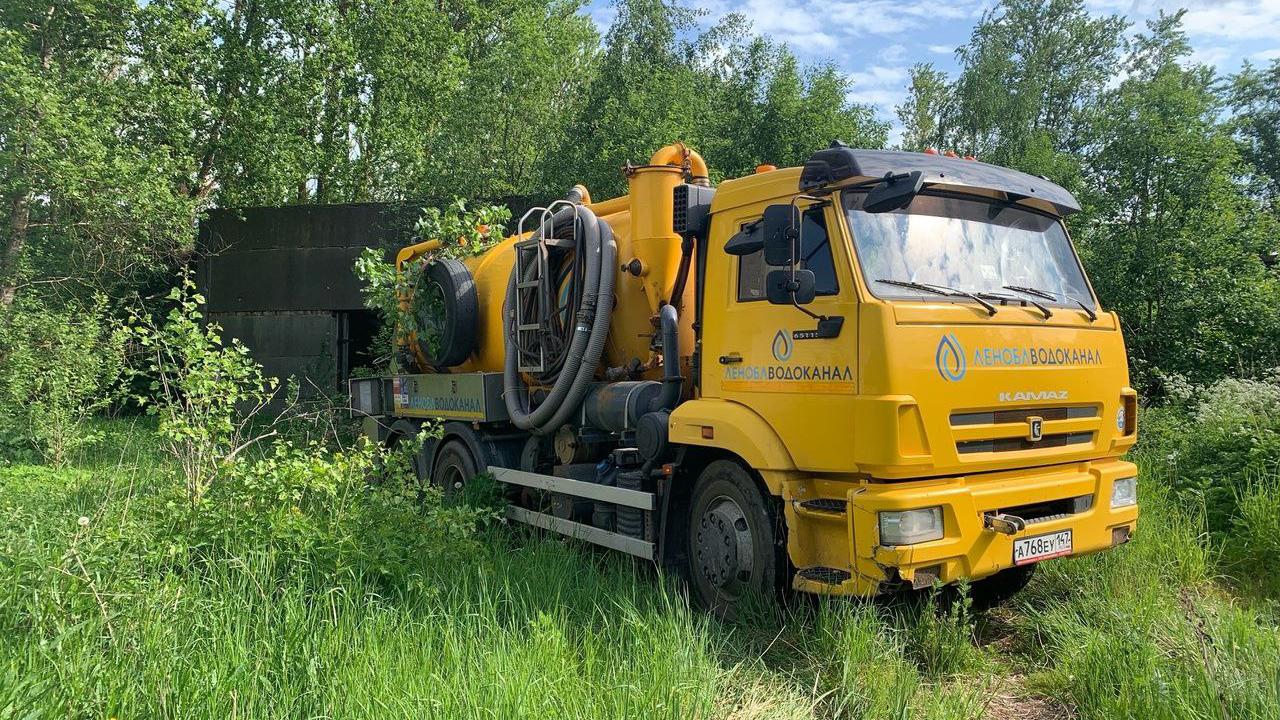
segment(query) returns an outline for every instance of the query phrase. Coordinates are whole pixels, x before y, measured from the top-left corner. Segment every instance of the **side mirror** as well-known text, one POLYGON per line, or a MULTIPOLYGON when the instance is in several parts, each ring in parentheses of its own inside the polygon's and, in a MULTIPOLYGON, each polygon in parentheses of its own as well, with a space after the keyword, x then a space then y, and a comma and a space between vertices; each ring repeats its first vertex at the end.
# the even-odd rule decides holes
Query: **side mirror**
POLYGON ((766 206, 762 220, 764 239, 764 257, 766 264, 773 266, 791 266, 794 262, 799 229, 794 225, 793 208, 789 203, 766 206))
POLYGON ((789 270, 788 269, 771 270, 766 277, 766 292, 768 301, 772 304, 801 305, 812 303, 816 296, 816 279, 813 271, 802 269, 789 270))
POLYGON ((915 196, 921 191, 923 184, 923 177, 921 171, 914 171, 909 174, 889 177, 869 191, 862 207, 863 211, 870 213, 882 213, 907 207, 915 196))

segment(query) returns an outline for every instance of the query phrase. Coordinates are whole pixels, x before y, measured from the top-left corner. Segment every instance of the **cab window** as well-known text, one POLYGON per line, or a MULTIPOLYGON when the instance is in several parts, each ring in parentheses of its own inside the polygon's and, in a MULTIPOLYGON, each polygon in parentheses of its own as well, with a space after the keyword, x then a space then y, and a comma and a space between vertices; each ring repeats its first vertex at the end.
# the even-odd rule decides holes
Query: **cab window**
MULTIPOLYGON (((811 270, 815 275, 817 296, 838 294, 838 285, 833 257, 824 214, 821 208, 813 208, 803 213, 802 247, 797 268, 811 270)), ((766 299, 765 277, 769 271, 784 267, 765 265, 762 251, 739 257, 737 299, 744 302, 766 299)), ((742 232, 762 232, 759 222, 743 228, 742 232)))

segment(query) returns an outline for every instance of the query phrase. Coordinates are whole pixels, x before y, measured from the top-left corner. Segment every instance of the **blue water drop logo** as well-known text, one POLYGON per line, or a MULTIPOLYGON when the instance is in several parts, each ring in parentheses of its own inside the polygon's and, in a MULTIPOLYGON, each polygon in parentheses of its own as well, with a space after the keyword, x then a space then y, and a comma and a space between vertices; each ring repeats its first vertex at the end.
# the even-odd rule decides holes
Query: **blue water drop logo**
POLYGON ((965 375, 967 368, 963 348, 957 338, 952 334, 944 334, 941 338, 937 347, 935 361, 940 375, 946 380, 954 382, 962 379, 965 375))
POLYGON ((790 357, 793 350, 793 341, 789 332, 785 330, 779 330, 775 336, 772 346, 772 351, 776 360, 780 362, 786 362, 790 357))

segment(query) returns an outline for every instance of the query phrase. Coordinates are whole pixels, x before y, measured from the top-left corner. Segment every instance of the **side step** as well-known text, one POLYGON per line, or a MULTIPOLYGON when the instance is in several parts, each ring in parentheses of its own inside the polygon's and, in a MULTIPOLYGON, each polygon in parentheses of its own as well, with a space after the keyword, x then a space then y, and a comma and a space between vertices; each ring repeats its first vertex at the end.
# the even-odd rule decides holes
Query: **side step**
POLYGON ((506 507, 506 517, 511 520, 531 525, 570 537, 624 552, 631 555, 652 561, 655 557, 655 544, 626 535, 605 530, 588 525, 512 505, 506 507))
MULTIPOLYGON (((656 505, 655 494, 646 492, 495 466, 486 468, 499 482, 527 487, 652 512, 656 505)), ((624 552, 637 557, 652 560, 656 559, 656 544, 643 539, 603 529, 571 520, 509 504, 505 511, 507 518, 588 542, 624 552)))

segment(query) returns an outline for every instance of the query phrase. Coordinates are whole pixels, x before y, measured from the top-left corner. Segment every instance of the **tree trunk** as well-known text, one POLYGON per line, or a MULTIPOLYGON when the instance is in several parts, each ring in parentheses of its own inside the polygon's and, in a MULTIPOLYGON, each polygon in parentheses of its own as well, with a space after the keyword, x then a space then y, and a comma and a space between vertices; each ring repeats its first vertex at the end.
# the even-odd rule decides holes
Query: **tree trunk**
POLYGON ((9 232, 0 261, 0 304, 7 307, 13 303, 16 294, 18 281, 17 274, 19 261, 28 237, 30 221, 30 212, 29 199, 26 193, 14 194, 11 202, 9 232))

